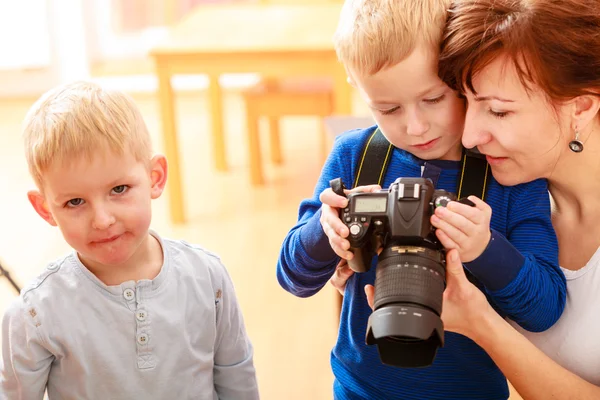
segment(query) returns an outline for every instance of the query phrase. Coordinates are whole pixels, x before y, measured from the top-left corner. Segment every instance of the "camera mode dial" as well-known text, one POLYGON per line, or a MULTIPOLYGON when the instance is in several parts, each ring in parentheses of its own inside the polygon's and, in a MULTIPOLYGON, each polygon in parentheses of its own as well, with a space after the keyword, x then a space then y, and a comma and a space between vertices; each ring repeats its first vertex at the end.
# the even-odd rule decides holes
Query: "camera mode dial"
POLYGON ((434 206, 435 208, 440 207, 446 207, 448 203, 452 201, 452 199, 448 196, 443 195, 438 197, 437 197, 434 202, 434 206))

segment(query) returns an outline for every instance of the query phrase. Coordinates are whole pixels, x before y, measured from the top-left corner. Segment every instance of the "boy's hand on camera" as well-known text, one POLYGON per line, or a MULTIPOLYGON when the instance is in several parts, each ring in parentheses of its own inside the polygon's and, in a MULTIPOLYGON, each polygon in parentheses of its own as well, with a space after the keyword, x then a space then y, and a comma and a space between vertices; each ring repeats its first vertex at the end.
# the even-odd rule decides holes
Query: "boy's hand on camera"
MULTIPOLYGON (((342 258, 348 260, 352 259, 353 253, 348 251, 350 244, 347 238, 349 234, 348 228, 341 220, 339 216, 339 209, 345 208, 348 203, 347 199, 334 193, 330 187, 321 193, 319 198, 322 203, 320 222, 324 232, 329 239, 329 243, 336 254, 342 258)), ((381 189, 380 185, 370 185, 357 187, 351 190, 345 190, 346 194, 357 192, 373 192, 381 189)))
POLYGON ((468 199, 472 201, 475 205, 474 207, 459 203, 455 201, 451 202, 445 207, 437 207, 431 218, 432 225, 437 228, 436 235, 443 246, 447 249, 458 249, 462 262, 469 262, 474 260, 480 256, 486 248, 491 238, 490 223, 492 211, 490 206, 475 196, 469 196, 468 199))

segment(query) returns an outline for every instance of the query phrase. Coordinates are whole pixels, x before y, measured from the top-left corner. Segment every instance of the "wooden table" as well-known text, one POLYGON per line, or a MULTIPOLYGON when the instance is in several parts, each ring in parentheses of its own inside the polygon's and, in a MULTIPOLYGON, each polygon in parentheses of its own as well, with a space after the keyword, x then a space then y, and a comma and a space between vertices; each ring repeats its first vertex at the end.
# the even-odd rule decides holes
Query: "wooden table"
POLYGON ((332 37, 337 26, 341 5, 336 3, 310 5, 263 5, 257 4, 221 6, 200 6, 172 30, 167 40, 153 49, 150 53, 156 64, 159 83, 159 96, 165 151, 170 166, 168 184, 170 213, 173 223, 185 223, 177 133, 171 77, 175 74, 206 74, 209 78, 209 103, 212 126, 213 151, 217 170, 227 170, 226 153, 223 126, 222 93, 218 83, 219 75, 227 73, 257 73, 265 77, 316 76, 330 76, 334 81, 335 114, 351 114, 351 87, 347 84, 345 71, 338 61, 333 48, 332 37))

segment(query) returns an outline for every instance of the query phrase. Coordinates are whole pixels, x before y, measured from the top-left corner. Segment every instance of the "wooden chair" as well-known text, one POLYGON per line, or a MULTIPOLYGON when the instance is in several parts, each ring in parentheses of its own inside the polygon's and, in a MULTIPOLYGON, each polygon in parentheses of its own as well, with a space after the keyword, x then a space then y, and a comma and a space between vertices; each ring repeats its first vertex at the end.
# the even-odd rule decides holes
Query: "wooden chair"
MULTIPOLYGON (((247 116, 248 149, 250 169, 250 178, 253 185, 264 185, 259 126, 259 119, 265 116, 268 120, 271 161, 276 164, 280 164, 283 158, 281 151, 279 124, 280 118, 284 116, 314 116, 327 117, 333 113, 334 107, 332 84, 328 79, 314 78, 290 78, 277 80, 266 79, 249 89, 243 92, 247 116)), ((321 158, 325 159, 328 149, 328 138, 321 123, 321 158)))

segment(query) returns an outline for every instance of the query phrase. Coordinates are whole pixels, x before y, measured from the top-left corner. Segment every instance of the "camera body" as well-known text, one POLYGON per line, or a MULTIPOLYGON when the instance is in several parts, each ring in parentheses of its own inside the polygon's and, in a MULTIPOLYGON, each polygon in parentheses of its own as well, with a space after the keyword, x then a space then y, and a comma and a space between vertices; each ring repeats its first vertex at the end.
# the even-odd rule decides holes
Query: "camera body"
MULTIPOLYGON (((388 189, 375 192, 359 192, 347 194, 348 206, 340 212, 340 217, 349 230, 348 238, 354 256, 348 263, 350 268, 359 273, 369 271, 373 257, 381 250, 378 256, 376 269, 374 311, 369 318, 366 339, 368 345, 377 345, 380 358, 384 364, 402 367, 424 367, 432 364, 438 348, 444 344, 444 331, 441 319, 443 292, 445 288, 445 251, 435 234, 435 229, 430 222, 430 218, 437 207, 444 207, 451 201, 457 200, 455 194, 444 190, 436 190, 431 180, 424 178, 398 178, 388 189)), ((339 178, 331 181, 330 186, 336 194, 345 196, 344 186, 339 178)), ((474 206, 467 198, 459 202, 474 206)))
POLYGON ((372 259, 379 248, 384 247, 391 242, 397 245, 414 246, 419 246, 441 251, 443 248, 434 234, 435 230, 430 223, 430 218, 436 207, 445 206, 448 202, 456 200, 456 196, 452 193, 447 191, 434 189, 431 180, 424 178, 398 178, 387 190, 365 193, 360 192, 348 194, 348 205, 342 212, 340 217, 347 226, 350 233, 348 237, 354 257, 348 263, 351 269, 357 272, 367 272, 370 268, 372 259))

